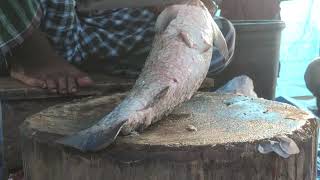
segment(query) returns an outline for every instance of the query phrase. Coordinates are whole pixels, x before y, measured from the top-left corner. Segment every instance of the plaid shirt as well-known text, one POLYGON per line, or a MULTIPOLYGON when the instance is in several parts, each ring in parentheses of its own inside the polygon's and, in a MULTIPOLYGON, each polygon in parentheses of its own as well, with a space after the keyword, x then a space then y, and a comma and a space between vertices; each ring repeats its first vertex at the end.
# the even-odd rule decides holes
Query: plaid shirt
POLYGON ((1 0, 0 3, 0 71, 5 61, 3 61, 5 54, 9 53, 12 48, 22 43, 25 37, 32 33, 33 29, 38 27, 40 23, 40 15, 41 17, 40 5, 37 1, 25 0, 21 1, 17 0, 1 0))
POLYGON ((43 3, 44 16, 42 19, 41 28, 48 36, 56 50, 67 60, 78 62, 85 59, 90 55, 98 55, 102 58, 114 58, 125 55, 137 45, 144 41, 151 43, 154 35, 154 24, 157 17, 151 12, 144 9, 118 9, 110 11, 105 11, 88 14, 81 14, 76 11, 76 4, 74 0, 50 0, 43 3))
MULTIPOLYGON (((146 52, 150 50, 155 31, 154 27, 156 19, 156 15, 150 11, 145 9, 117 9, 109 11, 103 11, 87 14, 77 13, 75 0, 41 0, 40 6, 41 8, 41 28, 47 35, 50 41, 59 54, 69 61, 78 63, 92 55, 107 59, 123 57, 133 52, 140 52, 139 50, 146 52)), ((234 46, 235 32, 233 26, 228 20, 221 18, 214 18, 220 28, 226 39, 231 57, 234 51, 234 46)), ((213 59, 211 64, 210 73, 213 74, 220 71, 229 63, 231 58, 226 61, 216 49, 213 55, 213 59)), ((20 43, 24 39, 15 38, 13 35, 11 41, 20 43)), ((33 17, 28 19, 37 19, 35 13, 33 17)), ((18 2, 18 0, 6 0, 11 2, 12 1, 18 2)), ((5 43, 5 47, 11 47, 5 43)))

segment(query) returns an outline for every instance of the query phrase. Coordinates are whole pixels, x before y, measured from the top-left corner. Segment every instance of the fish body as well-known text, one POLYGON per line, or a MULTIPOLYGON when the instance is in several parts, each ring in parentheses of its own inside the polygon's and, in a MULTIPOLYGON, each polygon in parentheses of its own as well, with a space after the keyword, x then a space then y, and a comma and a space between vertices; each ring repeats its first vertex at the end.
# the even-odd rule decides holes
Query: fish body
POLYGON ((181 5, 173 5, 166 8, 159 16, 156 23, 156 33, 152 49, 147 59, 144 67, 140 75, 135 84, 124 100, 110 113, 93 126, 68 137, 59 140, 58 142, 64 145, 73 147, 82 151, 97 151, 105 148, 112 143, 120 132, 125 135, 129 134, 134 131, 141 131, 171 112, 177 106, 187 100, 189 100, 198 89, 205 78, 208 71, 212 55, 213 42, 226 58, 227 56, 227 46, 222 34, 218 27, 213 20, 209 12, 200 0, 193 0, 188 3, 181 5))

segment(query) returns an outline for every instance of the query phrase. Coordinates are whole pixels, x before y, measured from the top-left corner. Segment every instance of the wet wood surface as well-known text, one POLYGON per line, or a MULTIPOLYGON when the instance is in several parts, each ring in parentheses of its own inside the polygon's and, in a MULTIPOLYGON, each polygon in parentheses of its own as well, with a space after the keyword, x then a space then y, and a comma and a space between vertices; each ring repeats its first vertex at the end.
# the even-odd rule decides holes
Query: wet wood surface
POLYGON ((124 98, 126 94, 116 94, 94 98, 88 98, 54 106, 46 109, 28 118, 21 127, 24 168, 27 180, 99 180, 103 179, 122 180, 176 180, 180 179, 193 180, 246 180, 269 179, 285 180, 289 179, 314 180, 316 173, 317 127, 316 120, 304 112, 291 106, 261 99, 256 99, 235 95, 208 93, 198 93, 189 101, 177 108, 163 120, 153 125, 143 133, 119 137, 113 145, 98 153, 83 153, 57 145, 55 141, 60 138, 90 126, 112 109, 124 98), (279 136, 285 136, 293 140, 298 146, 300 153, 284 158, 275 153, 261 154, 258 150, 259 145, 270 142, 270 140, 277 141, 279 136))

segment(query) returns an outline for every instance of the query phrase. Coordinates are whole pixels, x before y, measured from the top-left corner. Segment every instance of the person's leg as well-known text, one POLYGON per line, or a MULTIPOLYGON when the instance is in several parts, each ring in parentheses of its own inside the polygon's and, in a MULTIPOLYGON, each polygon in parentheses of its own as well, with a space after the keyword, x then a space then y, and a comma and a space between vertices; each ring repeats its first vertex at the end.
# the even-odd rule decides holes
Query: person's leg
POLYGON ((92 84, 92 80, 88 76, 88 75, 82 72, 70 64, 57 54, 51 46, 48 41, 44 34, 39 31, 40 30, 35 30, 31 36, 25 40, 25 42, 19 47, 14 50, 14 55, 8 59, 10 64, 10 73, 12 77, 28 85, 37 87, 46 88, 51 92, 64 94, 69 93, 75 93, 79 87, 88 86, 92 84))
POLYGON ((45 12, 39 1, 33 0, 20 1, 16 0, 8 1, 1 1, 0 15, 0 27, 1 31, 0 42, 0 52, 1 64, 9 65, 10 69, 10 73, 12 77, 28 85, 37 87, 48 88, 54 92, 58 91, 61 93, 72 92, 76 91, 78 86, 84 86, 92 84, 92 81, 86 75, 67 63, 55 53, 45 36, 43 35, 37 30, 40 23, 40 19, 45 12))
MULTIPOLYGON (((125 57, 126 56, 139 53, 143 52, 147 52, 150 50, 155 31, 154 26, 156 19, 156 15, 151 11, 144 9, 118 9, 111 11, 101 12, 94 14, 82 14, 78 13, 74 10, 75 2, 72 0, 62 3, 62 0, 52 0, 46 4, 46 14, 42 28, 47 34, 53 45, 65 59, 75 62, 81 62, 91 55, 97 55, 101 58, 109 59, 125 57), (73 19, 69 20, 71 16, 73 19)), ((230 51, 230 55, 233 55, 234 43, 234 35, 229 33, 231 28, 227 20, 217 20, 217 22, 221 23, 221 27, 225 33, 230 51)), ((228 64, 229 60, 220 59, 220 53, 214 53, 212 67, 215 66, 213 73, 224 68, 228 64), (221 68, 221 61, 223 66, 221 68)), ((142 65, 144 61, 138 62, 136 61, 132 63, 137 63, 142 65)))
MULTIPOLYGON (((80 62, 86 59, 90 56, 94 55, 99 58, 108 59, 122 58, 134 54, 139 54, 142 48, 145 52, 150 50, 155 31, 154 27, 157 15, 157 14, 147 9, 139 8, 129 8, 117 9, 110 11, 102 11, 94 13, 88 13, 86 14, 75 11, 74 7, 76 4, 74 0, 52 0, 45 4, 46 14, 41 28, 47 33, 49 38, 54 46, 66 60, 76 62, 80 62), (74 18, 70 20, 69 16, 74 18)), ((203 0, 208 7, 214 13, 215 8, 213 3, 209 3, 211 0, 203 0)))
MULTIPOLYGON (((125 57, 129 54, 140 44, 150 47, 154 36, 154 27, 156 16, 154 13, 146 9, 116 9, 111 11, 107 11, 88 14, 77 13, 74 25, 69 29, 61 29, 57 28, 63 26, 69 26, 64 24, 66 21, 57 22, 58 17, 47 18, 48 23, 44 28, 44 29, 54 46, 67 60, 77 63, 81 63, 89 57, 93 55, 98 58, 110 60, 111 59, 117 59, 125 57)), ((54 16, 58 16, 56 12, 54 16)))
MULTIPOLYGON (((75 1, 71 0, 67 0, 63 3, 58 3, 62 0, 53 0, 44 4, 46 11, 42 25, 42 30, 46 33, 52 44, 62 57, 73 63, 79 63, 83 66, 87 66, 91 69, 96 69, 92 63, 99 63, 102 65, 109 65, 104 69, 109 69, 115 65, 122 65, 126 63, 125 59, 133 56, 134 52, 139 52, 141 43, 149 52, 154 35, 154 25, 156 18, 156 14, 146 9, 116 9, 109 11, 102 11, 86 13, 78 12, 74 9, 75 1), (69 17, 73 17, 72 21, 69 17), (88 58, 91 62, 87 62, 88 58)), ((136 64, 143 64, 144 60, 140 61, 134 60, 136 64)), ((102 71, 104 68, 100 68, 102 71)))

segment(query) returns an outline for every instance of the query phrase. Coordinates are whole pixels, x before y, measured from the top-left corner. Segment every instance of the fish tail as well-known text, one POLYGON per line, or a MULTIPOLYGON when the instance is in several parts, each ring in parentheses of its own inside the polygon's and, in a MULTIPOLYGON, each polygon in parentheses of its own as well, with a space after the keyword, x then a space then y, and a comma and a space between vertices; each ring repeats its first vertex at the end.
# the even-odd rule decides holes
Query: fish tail
POLYGON ((116 138, 127 120, 125 118, 124 120, 112 121, 105 124, 101 124, 101 123, 93 126, 85 130, 79 132, 75 134, 58 140, 57 143, 65 146, 74 148, 79 150, 83 152, 87 152, 89 151, 93 152, 101 150, 106 147, 113 143, 116 138))

